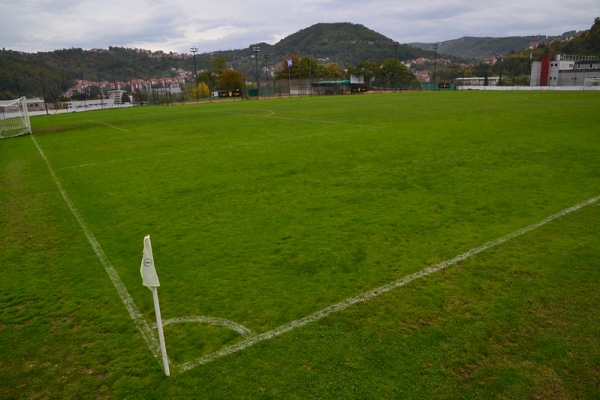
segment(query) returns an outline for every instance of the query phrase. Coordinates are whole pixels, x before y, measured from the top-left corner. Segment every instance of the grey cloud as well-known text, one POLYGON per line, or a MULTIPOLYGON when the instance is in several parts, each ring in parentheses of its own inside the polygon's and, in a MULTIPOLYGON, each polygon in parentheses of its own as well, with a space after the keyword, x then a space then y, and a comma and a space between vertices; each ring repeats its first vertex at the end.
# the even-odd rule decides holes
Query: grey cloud
POLYGON ((190 46, 197 46, 201 52, 244 48, 254 43, 263 42, 270 43, 319 22, 348 22, 359 23, 400 42, 449 40, 465 36, 503 36, 537 34, 554 35, 570 30, 588 29, 600 12, 600 3, 596 0, 489 0, 483 3, 461 0, 426 0, 407 2, 384 0, 300 0, 288 3, 272 0, 212 2, 207 4, 196 0, 80 0, 76 2, 53 0, 22 0, 0 2, 0 46, 10 49, 32 52, 74 47, 89 48, 105 48, 109 46, 140 47, 156 50, 188 52, 190 46))

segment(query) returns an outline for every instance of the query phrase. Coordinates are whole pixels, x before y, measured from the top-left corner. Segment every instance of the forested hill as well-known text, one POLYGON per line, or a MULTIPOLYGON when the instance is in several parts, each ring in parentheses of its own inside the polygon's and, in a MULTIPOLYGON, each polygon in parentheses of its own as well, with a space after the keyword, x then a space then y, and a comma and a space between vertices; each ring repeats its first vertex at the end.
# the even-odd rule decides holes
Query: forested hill
POLYGON ((553 54, 572 54, 594 56, 600 57, 600 17, 596 17, 594 24, 590 29, 579 34, 576 38, 572 40, 554 43, 550 47, 553 54))
MULTIPOLYGON (((493 53, 506 54, 524 49, 529 47, 530 43, 535 42, 546 44, 550 39, 545 36, 518 36, 516 37, 466 37, 445 41, 438 43, 438 51, 447 54, 451 54, 471 60, 481 61, 488 57, 493 53)), ((412 46, 431 49, 434 43, 411 43, 412 46)))
POLYGON ((363 61, 370 61, 396 57, 400 60, 410 60, 426 56, 433 55, 433 51, 429 49, 422 49, 399 43, 360 24, 344 23, 319 23, 290 35, 268 49, 276 56, 280 58, 290 54, 303 54, 319 59, 324 59, 337 62, 346 65, 355 65, 363 61))
MULTIPOLYGON (((83 50, 79 49, 64 49, 51 52, 25 53, 3 49, 0 53, 0 98, 13 98, 23 95, 42 97, 42 80, 44 81, 47 98, 57 98, 65 89, 74 85, 76 78, 92 81, 127 81, 134 78, 148 79, 175 76, 183 71, 194 72, 194 60, 190 54, 179 54, 110 47, 106 49, 83 50)), ((212 62, 217 57, 225 59, 228 66, 238 70, 248 76, 254 76, 255 64, 253 46, 259 46, 261 50, 259 54, 261 65, 268 60, 270 65, 279 65, 286 56, 295 55, 308 56, 327 62, 336 62, 344 66, 353 66, 363 61, 397 57, 401 60, 408 60, 424 56, 432 56, 434 52, 412 47, 405 44, 397 44, 391 39, 359 24, 343 23, 320 23, 297 32, 272 45, 264 43, 252 44, 243 49, 212 52, 208 54, 196 54, 196 66, 198 71, 211 68, 212 62)))
MULTIPOLYGON (((136 78, 146 79, 178 76, 186 73, 189 78, 193 77, 194 59, 190 54, 178 54, 112 47, 105 49, 86 50, 80 49, 66 49, 49 52, 27 53, 4 49, 0 50, 0 99, 14 98, 20 96, 41 97, 44 90, 47 99, 56 99, 78 79, 93 81, 126 81, 136 78)), ((259 60, 261 68, 266 61, 272 66, 278 66, 286 56, 295 55, 312 57, 324 63, 335 62, 345 67, 354 66, 363 61, 371 61, 397 57, 400 61, 416 59, 420 57, 433 58, 432 44, 408 44, 386 37, 360 24, 344 23, 319 23, 292 34, 273 45, 264 43, 252 44, 242 49, 221 51, 196 55, 197 70, 210 69, 216 58, 223 59, 227 66, 239 70, 247 76, 254 76, 256 63, 253 47, 260 46, 259 60)), ((470 58, 479 61, 495 52, 505 54, 525 48, 533 41, 544 42, 537 37, 506 38, 464 38, 440 42, 437 54, 457 61, 470 58)), ((587 55, 600 55, 600 22, 598 18, 591 30, 578 33, 576 39, 566 42, 561 42, 565 35, 557 38, 546 38, 546 42, 554 40, 548 47, 553 55, 558 52, 587 55)))
MULTIPOLYGON (((523 36, 501 37, 466 37, 445 41, 438 43, 438 52, 470 60, 481 61, 493 53, 503 54, 504 55, 524 49, 528 48, 531 43, 537 43, 540 45, 547 45, 552 42, 562 41, 582 33, 574 31, 567 32, 559 36, 523 36)), ((434 43, 410 43, 411 46, 424 49, 431 49, 434 43)))
MULTIPOLYGON (((247 74, 254 74, 255 65, 253 47, 260 47, 259 59, 262 64, 266 55, 269 65, 278 65, 291 55, 308 56, 319 60, 323 63, 334 62, 347 67, 356 65, 361 62, 366 61, 382 60, 396 57, 400 60, 413 60, 420 57, 433 57, 434 53, 431 49, 422 49, 399 43, 360 24, 346 23, 318 23, 288 36, 275 44, 259 43, 252 44, 244 49, 214 52, 209 55, 212 57, 219 56, 227 59, 229 65, 247 74)), ((199 62, 204 66, 209 64, 209 59, 205 58, 199 62)), ((459 57, 451 57, 458 61, 459 57)))
POLYGON ((137 78, 147 79, 174 76, 178 69, 193 71, 193 58, 189 55, 178 55, 160 52, 153 52, 137 49, 128 49, 116 47, 110 47, 106 49, 83 50, 78 48, 65 49, 49 52, 27 53, 3 49, 0 53, 0 99, 14 98, 19 96, 36 97, 42 97, 42 81, 47 98, 55 99, 67 89, 73 86, 76 80, 81 79, 92 81, 126 81, 137 78))

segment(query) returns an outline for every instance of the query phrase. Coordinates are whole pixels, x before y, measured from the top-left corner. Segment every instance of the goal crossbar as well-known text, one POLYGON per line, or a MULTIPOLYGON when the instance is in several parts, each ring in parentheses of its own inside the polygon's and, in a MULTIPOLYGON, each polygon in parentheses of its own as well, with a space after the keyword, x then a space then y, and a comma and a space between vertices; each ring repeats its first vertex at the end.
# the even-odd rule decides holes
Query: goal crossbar
POLYGON ((0 100, 0 138, 6 138, 29 134, 32 133, 27 107, 26 97, 20 97, 22 98, 11 100, 0 100))

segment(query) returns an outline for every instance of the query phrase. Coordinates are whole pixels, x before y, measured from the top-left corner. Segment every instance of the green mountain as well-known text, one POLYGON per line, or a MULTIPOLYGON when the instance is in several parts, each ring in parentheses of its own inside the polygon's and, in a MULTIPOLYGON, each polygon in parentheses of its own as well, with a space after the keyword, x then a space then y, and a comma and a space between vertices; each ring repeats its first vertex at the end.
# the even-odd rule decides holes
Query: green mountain
MULTIPOLYGON (((396 57, 400 60, 411 60, 421 57, 433 57, 434 53, 432 50, 421 49, 404 44, 397 43, 391 39, 359 24, 347 23, 318 23, 288 36, 272 46, 266 43, 251 44, 246 49, 216 52, 211 55, 224 57, 228 60, 228 64, 250 76, 254 75, 255 65, 253 47, 260 47, 259 60, 259 65, 264 66, 264 55, 271 66, 280 64, 291 55, 308 56, 318 60, 322 63, 336 62, 345 67, 354 66, 363 61, 383 60, 396 57)), ((452 57, 458 61, 458 57, 452 57)))
MULTIPOLYGON (((571 31, 558 36, 523 36, 501 37, 466 37, 445 41, 438 43, 438 52, 473 61, 482 61, 491 54, 496 53, 504 55, 526 49, 533 43, 537 43, 544 46, 556 41, 560 42, 577 35, 581 34, 581 32, 571 31)), ((423 49, 432 49, 433 43, 409 43, 409 45, 415 47, 423 49)))
POLYGON ((550 44, 550 49, 553 54, 563 54, 586 55, 600 57, 600 17, 596 17, 594 24, 589 30, 583 32, 571 40, 556 42, 550 44))
POLYGON ((401 60, 408 60, 433 54, 431 50, 427 51, 404 44, 397 44, 391 39, 359 24, 345 23, 320 23, 299 31, 283 39, 269 49, 276 57, 280 58, 290 54, 308 55, 318 59, 338 62, 344 65, 355 65, 363 61, 370 61, 396 57, 401 60))

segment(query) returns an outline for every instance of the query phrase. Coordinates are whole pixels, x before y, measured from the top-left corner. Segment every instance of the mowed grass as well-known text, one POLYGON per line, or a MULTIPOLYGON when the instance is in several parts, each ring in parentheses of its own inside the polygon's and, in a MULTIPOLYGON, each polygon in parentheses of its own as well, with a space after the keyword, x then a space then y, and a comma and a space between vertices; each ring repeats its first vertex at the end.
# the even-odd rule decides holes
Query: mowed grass
MULTIPOLYGON (((150 233, 161 286, 159 290, 163 319, 200 316, 231 320, 260 335, 342 301, 444 261, 537 222, 560 211, 600 195, 600 94, 579 92, 453 92, 300 98, 113 110, 33 117, 34 135, 61 186, 150 325, 155 319, 150 291, 141 285, 140 266, 143 236, 150 233)), ((594 203, 443 270, 299 328, 183 372, 178 367, 246 339, 225 327, 189 322, 164 326, 173 375, 168 379, 140 333, 30 136, 0 141, 2 211, 0 267, 0 398, 598 398, 600 394, 600 298, 597 286, 600 280, 599 205, 594 203)))

